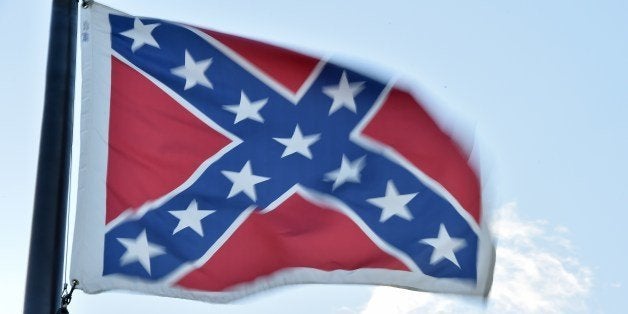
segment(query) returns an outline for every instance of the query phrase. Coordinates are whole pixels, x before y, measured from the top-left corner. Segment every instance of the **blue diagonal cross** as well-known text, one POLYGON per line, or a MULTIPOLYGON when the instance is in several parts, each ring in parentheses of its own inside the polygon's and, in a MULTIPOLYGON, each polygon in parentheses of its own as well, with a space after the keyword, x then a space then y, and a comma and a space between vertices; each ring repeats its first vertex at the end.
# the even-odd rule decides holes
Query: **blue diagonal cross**
MULTIPOLYGON (((387 250, 403 260, 410 269, 419 269, 430 276, 476 279, 477 235, 451 204, 427 186, 397 161, 382 155, 379 149, 352 138, 352 133, 385 92, 385 84, 329 62, 296 104, 291 102, 204 39, 182 27, 155 20, 145 20, 144 23, 161 23, 153 34, 160 47, 145 46, 133 52, 130 40, 118 34, 132 27, 133 19, 111 15, 113 49, 121 56, 178 94, 223 129, 241 139, 241 143, 210 164, 189 187, 139 218, 126 221, 113 228, 106 234, 104 274, 118 273, 153 280, 161 279, 178 268, 203 256, 247 208, 265 209, 297 184, 302 188, 335 200, 350 209, 369 228, 368 233, 385 243, 387 250), (436 237, 442 224, 447 225, 450 236, 465 240, 465 247, 456 252, 458 266, 446 261, 430 261, 433 248, 421 240, 436 237), (182 77, 171 70, 180 66, 186 53, 196 60, 212 60, 205 74, 211 81, 212 88, 198 85, 188 89, 182 77), (143 232, 154 248, 150 260, 150 274, 141 263, 120 263, 128 249, 119 239, 137 239, 143 232), (179 221, 169 211, 186 209, 195 200, 199 209, 216 211, 202 219, 203 235, 188 228, 172 234, 179 221), (338 105, 329 90, 340 85, 343 79, 356 88, 351 96, 356 106, 338 105), (237 120, 234 108, 246 97, 250 103, 264 104, 258 111, 259 117, 237 120), (307 145, 308 154, 296 152, 286 155, 287 142, 298 129, 305 138, 315 139, 307 145), (392 190, 405 199, 402 212, 384 208, 377 202, 392 190), (359 172, 350 180, 338 181, 336 176, 344 159, 359 172), (241 186, 234 176, 244 176, 255 181, 241 186)), ((412 134, 407 134, 407 140, 412 141, 412 134)))

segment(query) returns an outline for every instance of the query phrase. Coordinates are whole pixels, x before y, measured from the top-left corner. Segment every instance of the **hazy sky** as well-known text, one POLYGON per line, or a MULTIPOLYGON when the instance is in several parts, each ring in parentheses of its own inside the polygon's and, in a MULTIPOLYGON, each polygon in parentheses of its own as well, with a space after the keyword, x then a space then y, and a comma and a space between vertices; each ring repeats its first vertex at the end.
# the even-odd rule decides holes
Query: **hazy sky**
MULTIPOLYGON (((494 227, 499 239, 495 285, 487 306, 458 297, 430 295, 393 289, 358 286, 304 286, 275 289, 230 305, 212 305, 199 302, 117 293, 90 295, 77 293, 70 308, 75 313, 126 313, 132 309, 163 313, 356 313, 448 311, 541 312, 619 312, 628 305, 625 228, 628 217, 628 129, 625 120, 628 115, 628 1, 312 1, 168 1, 104 1, 103 3, 128 13, 173 20, 336 56, 350 57, 388 69, 419 85, 476 126, 486 155, 495 194, 494 227)), ((42 108, 50 10, 49 3, 0 0, 0 71, 0 141, 5 149, 0 156, 0 195, 4 216, 1 223, 0 298, 6 313, 19 313, 22 308, 42 108)))

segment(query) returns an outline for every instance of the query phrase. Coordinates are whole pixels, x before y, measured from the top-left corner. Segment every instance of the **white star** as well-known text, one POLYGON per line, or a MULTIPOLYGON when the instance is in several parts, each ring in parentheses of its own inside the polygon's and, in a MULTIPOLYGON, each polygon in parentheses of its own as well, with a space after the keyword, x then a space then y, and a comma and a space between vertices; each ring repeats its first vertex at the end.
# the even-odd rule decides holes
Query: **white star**
POLYGON ((259 183, 263 182, 269 179, 268 177, 258 176, 253 174, 249 160, 246 163, 240 171, 241 172, 226 171, 222 171, 222 174, 228 178, 233 184, 227 198, 231 198, 241 192, 243 192, 250 198, 254 201, 256 201, 256 196, 255 185, 259 183))
POLYGON ((249 119, 263 123, 264 121, 263 117, 258 112, 267 104, 268 98, 263 99, 253 102, 251 102, 245 93, 241 90, 241 96, 239 105, 226 105, 222 107, 226 110, 235 113, 236 115, 234 123, 235 124, 245 119, 249 119))
POLYGON ((368 202, 382 209, 382 212, 380 218, 380 222, 384 222, 395 215, 410 221, 414 218, 406 205, 419 193, 415 193, 400 195, 392 180, 388 180, 386 189, 385 196, 376 198, 367 199, 368 202))
POLYGON ((154 38, 151 33, 160 23, 144 25, 139 18, 135 18, 134 23, 134 28, 120 33, 122 35, 134 39, 131 48, 133 53, 146 44, 159 48, 159 45, 154 38))
POLYGON ((187 50, 185 50, 185 56, 184 65, 182 66, 171 69, 171 73, 175 75, 185 79, 185 83, 184 90, 188 90, 198 84, 209 88, 214 89, 212 84, 205 75, 205 71, 209 68, 212 63, 212 58, 207 59, 196 62, 187 50))
POLYGON ((431 256, 430 260, 430 264, 434 264, 440 261, 445 258, 452 262, 460 269, 460 266, 455 255, 455 252, 465 247, 466 245, 466 240, 459 238, 451 238, 443 224, 440 224, 439 234, 437 238, 429 238, 421 240, 420 242, 432 246, 434 249, 431 256))
POLYGON ((297 124, 291 138, 273 138, 278 142, 285 146, 286 146, 283 153, 281 157, 288 156, 295 153, 299 153, 309 159, 312 159, 312 154, 309 147, 319 140, 321 134, 315 134, 304 136, 301 132, 299 125, 297 124))
POLYGON ((354 97, 358 94, 364 89, 363 82, 357 82, 349 83, 347 76, 346 71, 343 72, 338 85, 333 86, 329 86, 323 87, 323 93, 332 98, 333 98, 333 102, 329 110, 329 115, 344 107, 356 113, 356 105, 354 97))
POLYGON ((202 237, 204 235, 201 223, 202 219, 215 212, 214 210, 199 210, 196 200, 193 200, 189 205, 186 210, 173 211, 169 211, 170 214, 176 217, 179 221, 173 232, 175 234, 180 231, 186 228, 190 228, 202 237))
POLYGON ((143 268, 147 271, 149 275, 151 274, 150 259, 152 257, 165 254, 165 251, 163 247, 155 244, 149 243, 147 239, 146 230, 143 230, 136 239, 128 238, 116 238, 126 249, 126 251, 122 256, 120 260, 122 266, 137 261, 141 264, 143 268))
POLYGON ((331 189, 334 190, 338 187, 346 182, 360 183, 360 171, 364 168, 365 164, 365 158, 364 156, 355 160, 352 163, 344 154, 341 161, 341 165, 339 169, 329 172, 325 176, 326 181, 335 181, 331 189))

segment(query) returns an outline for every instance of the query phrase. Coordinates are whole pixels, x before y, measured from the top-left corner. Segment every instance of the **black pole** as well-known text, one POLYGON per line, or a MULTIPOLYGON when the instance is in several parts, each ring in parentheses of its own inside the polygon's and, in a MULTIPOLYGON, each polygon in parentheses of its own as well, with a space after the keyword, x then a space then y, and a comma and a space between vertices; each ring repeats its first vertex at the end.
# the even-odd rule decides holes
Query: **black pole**
POLYGON ((52 0, 52 8, 47 67, 45 97, 33 215, 24 308, 25 314, 54 314, 60 303, 63 275, 68 188, 72 134, 75 66, 77 17, 78 4, 76 0, 52 0))

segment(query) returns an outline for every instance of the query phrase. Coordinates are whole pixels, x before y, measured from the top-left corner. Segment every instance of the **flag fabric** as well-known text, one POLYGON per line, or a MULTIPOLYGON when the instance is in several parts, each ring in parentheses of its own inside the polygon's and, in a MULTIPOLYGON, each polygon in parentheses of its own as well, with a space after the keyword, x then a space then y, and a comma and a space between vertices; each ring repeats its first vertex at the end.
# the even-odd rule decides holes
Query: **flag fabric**
POLYGON ((89 293, 122 288, 157 295, 224 302, 279 285, 306 283, 346 283, 388 285, 423 291, 485 295, 490 288, 495 254, 482 217, 481 184, 467 153, 428 113, 420 100, 398 86, 337 64, 264 43, 160 19, 134 17, 96 3, 81 12, 82 76, 81 139, 77 209, 70 276, 80 281, 79 288, 89 293))

